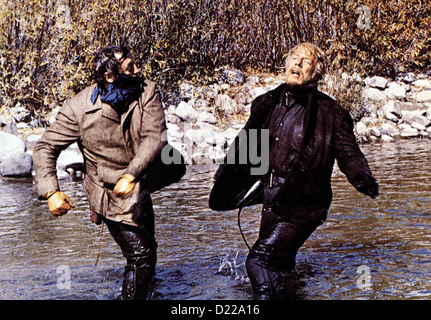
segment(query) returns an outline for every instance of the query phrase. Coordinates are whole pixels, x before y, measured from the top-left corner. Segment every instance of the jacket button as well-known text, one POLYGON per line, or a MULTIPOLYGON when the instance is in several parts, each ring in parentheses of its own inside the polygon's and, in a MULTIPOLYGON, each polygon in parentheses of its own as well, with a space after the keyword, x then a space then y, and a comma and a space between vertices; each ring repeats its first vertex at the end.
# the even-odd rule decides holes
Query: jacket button
POLYGON ((276 137, 275 140, 278 141, 279 141, 279 137, 276 137))

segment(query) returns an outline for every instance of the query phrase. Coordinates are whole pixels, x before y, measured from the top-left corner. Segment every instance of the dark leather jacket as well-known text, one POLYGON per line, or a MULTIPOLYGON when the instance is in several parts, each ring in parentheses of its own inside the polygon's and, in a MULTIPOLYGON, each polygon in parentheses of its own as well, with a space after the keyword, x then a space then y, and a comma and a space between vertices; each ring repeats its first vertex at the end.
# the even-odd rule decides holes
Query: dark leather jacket
MULTIPOLYGON (((335 160, 351 184, 359 191, 373 198, 378 195, 378 185, 372 175, 367 162, 357 143, 353 131, 353 121, 348 112, 342 108, 330 97, 317 90, 317 84, 312 84, 294 93, 291 101, 285 101, 288 86, 284 84, 255 99, 252 105, 250 116, 244 128, 247 133, 252 129, 269 129, 269 171, 261 176, 251 175, 252 164, 223 163, 216 172, 214 185, 210 195, 209 205, 214 210, 230 210, 238 207, 237 203, 258 179, 264 180, 265 194, 249 204, 264 203, 289 221, 300 223, 313 223, 320 224, 325 221, 332 198, 331 177, 335 160)), ((235 145, 229 152, 238 153, 239 137, 237 137, 235 145)), ((266 143, 260 140, 256 148, 260 148, 259 144, 266 143)))

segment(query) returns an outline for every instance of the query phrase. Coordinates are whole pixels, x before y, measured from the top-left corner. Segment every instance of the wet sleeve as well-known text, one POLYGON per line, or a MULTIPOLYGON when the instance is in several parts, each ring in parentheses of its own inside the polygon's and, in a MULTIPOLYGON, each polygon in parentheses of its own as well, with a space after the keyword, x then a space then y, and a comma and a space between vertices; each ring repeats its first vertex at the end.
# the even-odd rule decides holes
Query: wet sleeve
POLYGON ((33 161, 36 174, 35 179, 36 187, 39 198, 43 195, 50 191, 59 190, 59 186, 57 178, 57 173, 56 166, 58 157, 61 151, 65 149, 73 143, 79 141, 79 126, 72 108, 70 104, 67 101, 60 110, 54 122, 49 129, 44 132, 40 141, 36 145, 33 152, 33 161))
POLYGON ((367 160, 357 144, 353 129, 353 121, 349 114, 346 111, 340 119, 339 123, 335 127, 336 131, 334 135, 335 139, 334 143, 335 147, 335 156, 340 169, 346 176, 349 182, 359 191, 364 194, 374 198, 378 195, 378 185, 370 170, 367 160))
POLYGON ((130 163, 126 171, 128 173, 139 179, 144 173, 150 163, 154 161, 166 144, 166 140, 161 138, 166 129, 165 115, 163 110, 159 92, 156 88, 154 83, 150 83, 146 88, 148 90, 143 101, 142 111, 141 138, 137 153, 130 163))

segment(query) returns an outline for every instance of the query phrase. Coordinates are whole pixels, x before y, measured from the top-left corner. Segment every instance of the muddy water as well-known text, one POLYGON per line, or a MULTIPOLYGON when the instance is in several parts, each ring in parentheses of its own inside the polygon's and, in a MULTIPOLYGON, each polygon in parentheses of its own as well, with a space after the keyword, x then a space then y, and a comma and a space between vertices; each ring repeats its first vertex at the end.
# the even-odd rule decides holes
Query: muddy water
MULTIPOLYGON (((355 191, 336 167, 333 177, 334 200, 326 223, 319 227, 299 251, 297 258, 297 269, 291 276, 291 299, 431 299, 431 169, 431 140, 418 141, 402 141, 393 144, 361 146, 381 187, 381 196, 374 201, 355 191)), ((46 204, 37 200, 33 180, 16 182, 0 180, 0 299, 119 299, 124 260, 119 249, 107 231, 91 223, 81 182, 62 182, 61 187, 71 198, 76 208, 61 218, 51 217, 46 204), (96 267, 95 263, 101 242, 100 257, 96 267)), ((208 209, 207 202, 215 166, 190 166, 183 181, 154 195, 158 245, 159 243, 157 272, 150 295, 150 299, 253 299, 244 267, 247 250, 238 231, 236 211, 220 213, 208 209)), ((260 206, 244 209, 242 216, 242 227, 250 244, 255 240, 259 224, 260 206)))

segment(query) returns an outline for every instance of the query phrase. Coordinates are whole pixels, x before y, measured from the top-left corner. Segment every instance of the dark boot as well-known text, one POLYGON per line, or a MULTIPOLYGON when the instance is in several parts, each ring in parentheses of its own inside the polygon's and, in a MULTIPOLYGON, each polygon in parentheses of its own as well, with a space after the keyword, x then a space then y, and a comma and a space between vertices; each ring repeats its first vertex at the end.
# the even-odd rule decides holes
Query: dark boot
POLYGON ((106 223, 112 236, 116 242, 120 245, 123 255, 127 260, 127 264, 124 272, 122 297, 124 300, 135 299, 146 299, 150 282, 154 273, 157 260, 156 249, 157 251, 157 244, 154 238, 154 234, 147 231, 148 229, 131 226, 116 222, 110 221, 106 219, 106 223))
POLYGON ((154 272, 153 270, 145 269, 139 269, 135 266, 126 266, 123 279, 122 294, 122 300, 144 300, 147 298, 149 285, 153 276, 154 272))
POLYGON ((246 267, 247 271, 254 294, 263 299, 276 299, 283 296, 283 293, 286 286, 285 283, 285 277, 284 272, 279 271, 275 269, 266 267, 262 265, 256 257, 251 257, 249 256, 246 261, 246 267))

